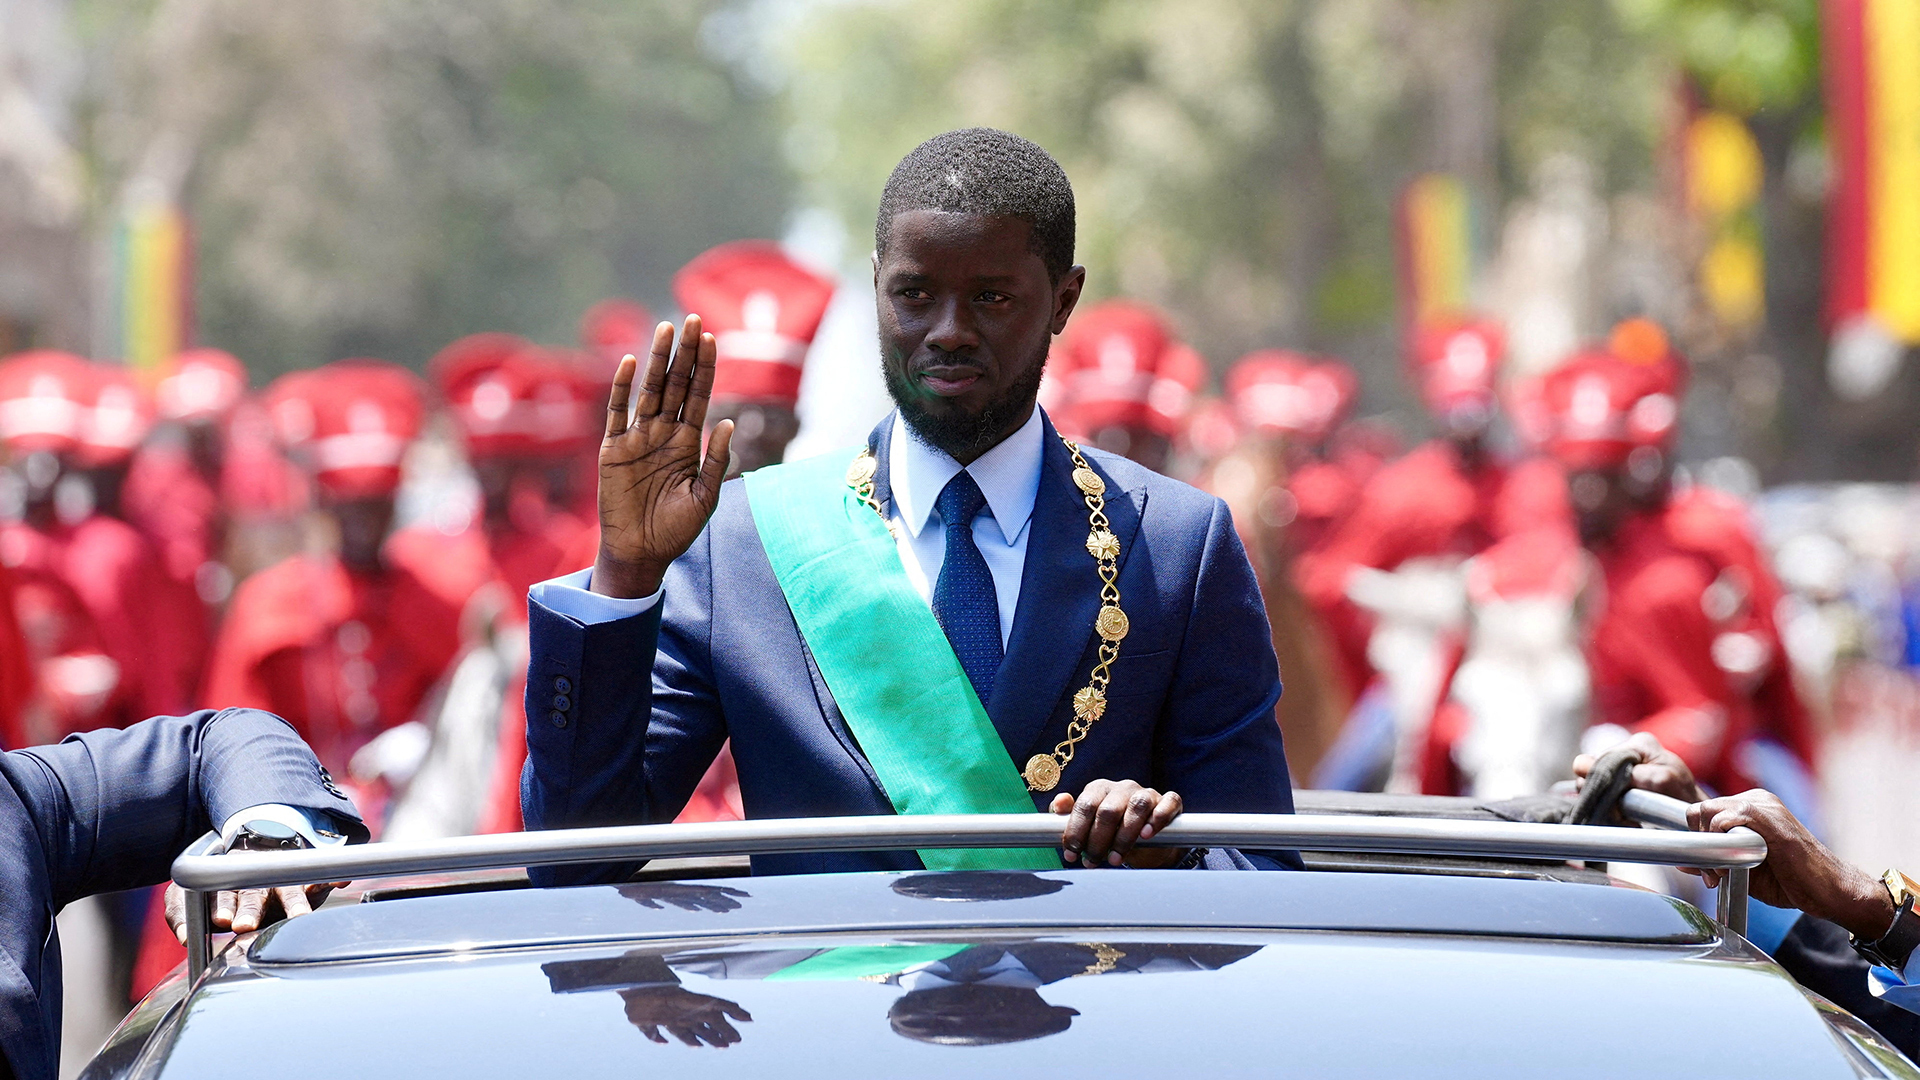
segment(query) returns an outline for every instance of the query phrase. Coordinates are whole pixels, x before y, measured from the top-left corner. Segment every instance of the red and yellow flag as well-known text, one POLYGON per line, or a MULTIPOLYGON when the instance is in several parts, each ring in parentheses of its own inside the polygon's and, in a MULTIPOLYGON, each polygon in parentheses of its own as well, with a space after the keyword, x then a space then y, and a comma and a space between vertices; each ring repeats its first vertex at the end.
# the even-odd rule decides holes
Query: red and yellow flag
POLYGON ((1867 317, 1900 342, 1920 344, 1920 4, 1910 0, 1823 0, 1823 41, 1830 147, 1836 172, 1829 210, 1828 315, 1836 327, 1867 317))
POLYGON ((161 367, 190 344, 193 306, 191 232, 185 215, 173 205, 156 204, 131 209, 120 223, 116 237, 120 346, 126 362, 149 378, 157 378, 161 367))
POLYGON ((1400 199, 1397 236, 1402 298, 1409 329, 1461 316, 1469 309, 1472 265, 1472 227, 1471 204, 1467 187, 1459 177, 1438 172, 1415 177, 1405 188, 1400 199))

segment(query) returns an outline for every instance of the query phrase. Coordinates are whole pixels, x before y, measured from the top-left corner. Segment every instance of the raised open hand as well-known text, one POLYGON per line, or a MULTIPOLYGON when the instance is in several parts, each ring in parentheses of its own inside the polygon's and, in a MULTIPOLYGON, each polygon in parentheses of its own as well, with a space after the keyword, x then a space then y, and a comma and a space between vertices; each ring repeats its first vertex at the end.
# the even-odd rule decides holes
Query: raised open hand
POLYGON ((688 315, 676 349, 672 324, 663 322, 656 328, 639 394, 629 419, 629 401, 638 364, 631 355, 621 362, 612 385, 606 431, 599 457, 599 502, 601 541, 591 581, 591 590, 611 597, 640 598, 657 591, 669 564, 690 548, 714 510, 729 460, 733 421, 719 421, 702 457, 702 431, 714 377, 716 348, 714 336, 702 332, 700 316, 688 315))

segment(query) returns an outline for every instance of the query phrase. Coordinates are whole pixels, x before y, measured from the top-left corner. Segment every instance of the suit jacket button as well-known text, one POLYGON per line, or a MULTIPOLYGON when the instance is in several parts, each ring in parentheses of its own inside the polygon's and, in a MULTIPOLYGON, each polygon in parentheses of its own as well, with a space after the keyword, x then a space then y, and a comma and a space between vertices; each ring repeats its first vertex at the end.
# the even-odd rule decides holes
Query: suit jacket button
POLYGON ((556 710, 551 712, 549 718, 552 724, 557 728, 564 729, 568 723, 568 719, 564 712, 556 710))
POLYGON ((570 698, 563 694, 554 696, 552 704, 556 711, 564 712, 570 709, 571 705, 570 698))
POLYGON ((558 676, 554 681, 554 688, 557 693, 562 694, 570 694, 572 687, 572 683, 566 676, 558 676))

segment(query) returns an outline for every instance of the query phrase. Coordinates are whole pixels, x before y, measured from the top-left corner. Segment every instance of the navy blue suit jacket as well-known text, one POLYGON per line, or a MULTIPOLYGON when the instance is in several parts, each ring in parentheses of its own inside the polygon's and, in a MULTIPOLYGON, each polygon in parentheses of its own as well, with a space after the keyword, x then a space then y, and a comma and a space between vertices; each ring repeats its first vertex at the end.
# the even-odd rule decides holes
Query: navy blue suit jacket
MULTIPOLYGON (((749 818, 889 814, 894 809, 844 721, 795 623, 758 537, 742 482, 724 484, 715 514, 693 545, 667 572, 663 602, 645 614, 589 626, 533 602, 527 701, 529 759, 522 781, 523 812, 530 830, 669 821, 680 811, 729 736, 749 818)), ((1106 512, 1123 547, 1118 583, 1132 628, 1113 667, 1109 707, 1067 766, 1057 790, 1076 793, 1093 779, 1128 779, 1183 795, 1187 810, 1202 812, 1292 812, 1291 785, 1274 710, 1282 687, 1264 608, 1250 565, 1222 501, 1112 454, 1082 451, 1107 484, 1106 512)), ((1086 684, 1096 655, 1099 582, 1086 548, 1087 508, 1071 480, 1072 463, 1049 421, 1014 625, 986 712, 1017 763, 1065 738, 1073 693, 1086 684)), ((756 874, 923 868, 918 856, 910 851, 759 856, 756 874)), ((616 880, 631 871, 630 865, 536 870, 539 883, 616 880)), ((876 496, 885 502, 890 416, 869 438, 879 462, 876 496)), ((1036 809, 1053 796, 1035 793, 1036 809)))
POLYGON ((0 753, 0 1050, 20 1080, 53 1080, 58 1066, 62 997, 61 963, 54 916, 64 905, 87 895, 156 884, 167 879, 172 859, 189 843, 240 810, 268 803, 329 812, 362 841, 367 835, 352 804, 337 793, 309 749, 281 718, 256 710, 236 709, 151 719, 122 730, 107 729, 69 737, 61 744, 0 753))

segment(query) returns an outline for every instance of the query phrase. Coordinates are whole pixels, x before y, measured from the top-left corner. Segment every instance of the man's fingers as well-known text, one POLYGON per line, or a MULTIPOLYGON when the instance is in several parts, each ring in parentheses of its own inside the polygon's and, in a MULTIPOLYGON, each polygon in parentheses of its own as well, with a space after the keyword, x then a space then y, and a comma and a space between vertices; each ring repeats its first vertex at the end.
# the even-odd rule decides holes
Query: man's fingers
POLYGON ((1082 860, 1083 866, 1095 866, 1108 859, 1114 841, 1126 819, 1135 785, 1120 784, 1110 788, 1094 812, 1092 826, 1082 860))
POLYGON ((674 342, 673 325, 664 321, 656 326, 640 388, 640 393, 633 411, 634 421, 649 420, 659 414, 674 342))
POLYGON ((699 337, 694 371, 683 413, 683 421, 694 428, 703 428, 717 366, 717 341, 711 333, 702 333, 699 337))
POLYGON ((285 917, 290 918, 311 914, 312 909, 304 886, 288 886, 276 889, 275 893, 285 917))
POLYGON ((248 889, 240 892, 230 928, 236 933, 245 933, 259 929, 264 919, 264 911, 269 893, 267 889, 248 889))
POLYGON ((707 454, 702 466, 699 479, 702 491, 708 494, 709 498, 717 499, 718 489, 723 482, 730 464, 730 445, 734 430, 734 420, 725 418, 718 423, 708 441, 707 454))
POLYGON ((1074 797, 1068 793, 1062 792, 1055 795, 1049 804, 1049 810, 1052 814, 1064 816, 1070 812, 1074 805, 1074 797))
POLYGON ((179 885, 169 882, 163 893, 163 913, 169 927, 182 945, 186 944, 185 892, 179 885))
POLYGON ((661 394, 658 414, 660 418, 672 421, 680 421, 682 408, 687 398, 702 343, 701 320, 697 314, 689 314, 686 318, 679 341, 666 372, 664 388, 661 394))
POLYGON ((1169 791, 1161 796, 1146 827, 1141 831, 1141 839, 1147 839, 1161 831, 1184 811, 1184 800, 1177 792, 1169 791))
POLYGON ((639 1031, 651 1041, 662 1045, 666 1044, 667 1040, 661 1033, 658 1025, 649 1025, 647 1026, 637 1026, 639 1031))
POLYGON ((617 438, 625 433, 628 425, 628 413, 633 380, 637 366, 637 359, 631 353, 622 359, 617 368, 611 388, 605 432, 607 438, 617 438))
POLYGON ((235 916, 238 897, 236 892, 228 890, 217 891, 211 923, 215 929, 229 929, 235 916))
POLYGON ((1597 760, 1592 754, 1580 754, 1573 760, 1572 770, 1576 778, 1584 779, 1589 775, 1597 760))
POLYGON ((1074 800, 1063 828, 1062 847, 1069 862, 1079 859, 1086 848, 1093 825, 1094 816, 1109 786, 1104 781, 1091 784, 1074 800))
POLYGON ((736 1003, 729 1001, 721 1001, 721 1007, 723 1014, 737 1021, 750 1022, 752 1018, 749 1012, 736 1003))
POLYGON ((1134 845, 1151 821, 1159 803, 1158 792, 1143 788, 1135 791, 1126 800, 1124 816, 1113 840, 1108 862, 1110 866, 1119 866, 1133 849, 1134 845))

